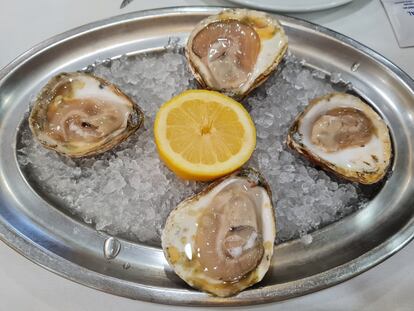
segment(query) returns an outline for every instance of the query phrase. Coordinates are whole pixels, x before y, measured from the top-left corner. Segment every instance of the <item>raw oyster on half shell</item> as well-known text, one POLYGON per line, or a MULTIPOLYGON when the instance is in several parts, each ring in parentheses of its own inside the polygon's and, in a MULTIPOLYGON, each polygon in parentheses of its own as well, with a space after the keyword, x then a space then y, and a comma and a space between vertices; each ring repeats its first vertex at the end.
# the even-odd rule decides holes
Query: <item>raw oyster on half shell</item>
POLYGON ((268 271, 273 253, 275 234, 275 223, 270 191, 262 177, 254 169, 245 169, 211 185, 198 194, 183 201, 170 213, 162 233, 162 245, 166 259, 174 270, 185 282, 194 287, 217 296, 224 297, 231 296, 260 281, 268 271))
POLYGON ((61 73, 51 79, 41 91, 36 100, 29 117, 29 124, 35 138, 45 147, 56 151, 64 155, 75 158, 100 154, 116 146, 139 128, 143 121, 143 113, 137 105, 116 86, 98 77, 84 73, 61 73))
POLYGON ((381 180, 385 175, 390 164, 392 153, 392 149, 389 129, 381 117, 367 104, 357 97, 346 93, 332 93, 312 100, 303 112, 298 115, 289 131, 287 143, 290 147, 322 167, 346 179, 364 184, 372 184, 381 180))
POLYGON ((262 12, 244 9, 227 9, 218 14, 202 20, 195 28, 189 37, 186 49, 186 55, 191 69, 195 77, 202 87, 218 91, 235 98, 242 98, 266 80, 282 59, 287 49, 288 43, 287 38, 282 27, 276 18, 262 12))

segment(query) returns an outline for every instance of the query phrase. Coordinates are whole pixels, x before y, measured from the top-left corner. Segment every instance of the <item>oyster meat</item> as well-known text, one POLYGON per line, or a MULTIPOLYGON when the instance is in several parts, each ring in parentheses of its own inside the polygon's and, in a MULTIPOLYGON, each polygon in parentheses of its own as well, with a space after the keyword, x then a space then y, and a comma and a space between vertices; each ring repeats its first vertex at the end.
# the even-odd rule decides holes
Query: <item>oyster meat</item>
POLYGON ((282 27, 275 18, 262 12, 243 9, 227 9, 217 15, 211 16, 201 21, 192 32, 187 42, 186 55, 191 69, 195 77, 202 87, 219 91, 235 98, 241 98, 265 81, 281 60, 286 52, 288 43, 287 38, 282 27))
POLYGON ((112 148, 124 140, 141 126, 143 119, 143 114, 139 107, 133 103, 131 99, 114 85, 98 77, 84 73, 61 73, 51 79, 39 94, 31 111, 29 119, 29 123, 32 133, 43 146, 56 151, 64 155, 75 158, 100 154, 112 148))
POLYGON ((392 149, 389 130, 382 118, 367 104, 357 97, 346 93, 333 93, 322 97, 312 100, 303 112, 299 114, 289 131, 287 143, 290 147, 322 167, 346 179, 364 184, 372 184, 381 180, 385 175, 390 164, 392 153, 392 149))
POLYGON ((162 233, 162 246, 166 259, 177 274, 189 285, 217 296, 224 297, 231 296, 260 281, 264 276, 269 268, 273 252, 275 236, 275 222, 270 193, 262 177, 252 169, 245 169, 211 185, 198 194, 183 201, 170 213, 162 233))

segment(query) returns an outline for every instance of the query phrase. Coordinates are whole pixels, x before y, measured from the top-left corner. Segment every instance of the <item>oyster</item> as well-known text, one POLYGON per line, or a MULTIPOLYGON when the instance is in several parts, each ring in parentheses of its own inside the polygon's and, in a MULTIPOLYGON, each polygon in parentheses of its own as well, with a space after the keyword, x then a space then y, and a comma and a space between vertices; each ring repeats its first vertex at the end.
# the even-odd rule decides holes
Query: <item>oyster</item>
POLYGON ((287 143, 290 147, 322 167, 346 179, 364 184, 372 184, 381 180, 385 175, 390 164, 392 153, 391 141, 388 127, 379 115, 367 104, 357 97, 344 93, 333 93, 322 97, 312 100, 303 112, 297 117, 289 131, 287 143))
POLYGON ((67 156, 75 158, 100 154, 112 148, 124 140, 141 126, 143 119, 143 113, 136 104, 114 85, 98 77, 84 73, 61 73, 50 80, 43 88, 39 94, 31 111, 29 122, 32 133, 43 146, 56 151, 67 156))
POLYGON ((235 98, 241 98, 265 81, 281 60, 286 52, 288 43, 287 38, 282 27, 276 19, 262 12, 243 9, 227 9, 217 15, 211 16, 201 21, 192 32, 188 40, 186 48, 186 55, 191 69, 195 77, 202 87, 219 91, 235 98))
POLYGON ((170 213, 162 233, 162 245, 166 259, 174 270, 185 282, 194 287, 217 296, 224 297, 231 296, 260 281, 264 276, 269 268, 273 252, 275 236, 275 223, 270 192, 261 176, 252 169, 246 169, 232 175, 227 178, 212 184, 200 193, 183 201, 170 213))

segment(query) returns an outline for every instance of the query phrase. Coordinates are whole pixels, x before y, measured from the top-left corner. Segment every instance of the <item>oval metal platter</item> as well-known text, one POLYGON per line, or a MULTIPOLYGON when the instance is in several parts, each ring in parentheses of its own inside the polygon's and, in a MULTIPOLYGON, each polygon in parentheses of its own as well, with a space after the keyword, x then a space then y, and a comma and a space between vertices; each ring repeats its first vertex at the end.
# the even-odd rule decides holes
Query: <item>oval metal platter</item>
POLYGON ((286 16, 278 16, 286 30, 290 40, 290 50, 308 66, 318 68, 327 72, 340 72, 343 79, 351 83, 355 92, 370 102, 390 126, 395 151, 391 175, 377 196, 364 208, 338 222, 312 233, 313 243, 306 245, 297 240, 277 245, 270 270, 261 283, 231 298, 216 298, 189 288, 171 270, 165 260, 161 249, 120 239, 106 241, 111 237, 67 215, 43 198, 25 179, 16 160, 16 139, 19 125, 28 108, 28 104, 46 81, 58 72, 80 70, 95 61, 130 53, 163 49, 171 36, 177 36, 184 40, 197 22, 222 8, 190 7, 137 12, 86 25, 48 40, 28 51, 0 71, 0 238, 15 250, 41 266, 69 279, 106 292, 135 299, 170 304, 195 305, 247 305, 281 300, 316 291, 348 279, 372 267, 396 252, 412 239, 414 232, 414 177, 414 82, 402 71, 382 56, 349 38, 320 26, 286 16), (104 249, 115 248, 118 255, 104 257, 104 249))

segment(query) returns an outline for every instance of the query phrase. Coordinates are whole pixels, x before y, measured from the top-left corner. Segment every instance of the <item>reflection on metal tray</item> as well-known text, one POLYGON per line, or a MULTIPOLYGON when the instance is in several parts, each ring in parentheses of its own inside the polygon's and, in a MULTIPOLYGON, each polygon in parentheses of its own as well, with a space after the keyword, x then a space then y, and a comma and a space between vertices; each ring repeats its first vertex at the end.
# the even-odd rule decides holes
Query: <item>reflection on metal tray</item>
POLYGON ((375 198, 366 207, 336 223, 312 233, 313 243, 306 245, 297 240, 277 245, 269 273, 261 283, 232 298, 215 298, 191 289, 176 277, 168 266, 160 249, 119 239, 120 245, 104 233, 96 231, 54 207, 52 202, 46 200, 25 180, 16 160, 16 145, 17 129, 33 96, 51 76, 61 71, 75 71, 96 61, 128 53, 157 50, 163 47, 170 36, 180 36, 183 40, 199 20, 218 11, 220 8, 202 8, 192 7, 157 10, 133 13, 87 25, 51 39, 28 51, 0 72, 0 237, 8 244, 28 258, 50 270, 77 282, 111 293, 132 298, 163 303, 195 305, 242 305, 281 300, 315 291, 348 279, 375 265, 394 253, 410 241, 414 233, 412 204, 414 196, 413 170, 414 102, 414 82, 397 67, 379 55, 351 39, 319 26, 288 17, 278 16, 285 28, 290 40, 290 49, 296 56, 305 60, 307 65, 328 72, 340 72, 343 79, 352 83, 354 91, 371 103, 389 124, 394 144, 393 173, 375 198), (108 254, 110 248, 120 252, 113 260, 114 254, 108 254))

